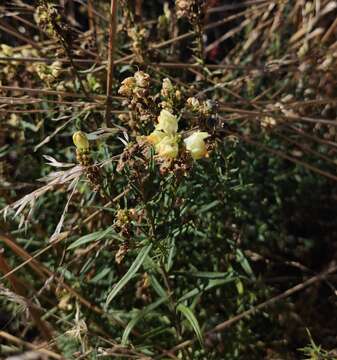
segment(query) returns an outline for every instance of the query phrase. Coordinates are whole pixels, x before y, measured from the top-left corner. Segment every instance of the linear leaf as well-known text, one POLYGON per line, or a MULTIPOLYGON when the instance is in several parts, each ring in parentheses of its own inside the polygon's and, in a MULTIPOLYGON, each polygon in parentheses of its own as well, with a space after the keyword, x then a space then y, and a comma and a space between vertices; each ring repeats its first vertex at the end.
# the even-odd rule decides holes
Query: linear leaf
POLYGON ((118 282, 113 288, 109 294, 107 298, 105 306, 107 307, 109 304, 113 299, 126 284, 128 283, 138 270, 142 264, 149 253, 152 247, 152 243, 150 245, 143 247, 140 251, 138 255, 133 263, 127 272, 118 282))
POLYGON ((203 345, 203 339, 202 334, 198 321, 193 313, 190 308, 189 308, 182 304, 179 304, 177 307, 177 311, 182 313, 182 314, 188 321, 192 327, 201 345, 203 345))
POLYGON ((155 302, 149 305, 139 312, 127 325, 124 331, 122 338, 122 345, 126 345, 130 334, 135 325, 150 312, 152 311, 159 306, 164 302, 167 300, 167 296, 164 297, 159 299, 155 302))
POLYGON ((90 242, 100 240, 110 232, 112 231, 112 227, 109 227, 103 231, 98 231, 81 237, 74 242, 68 246, 67 250, 70 250, 90 242))

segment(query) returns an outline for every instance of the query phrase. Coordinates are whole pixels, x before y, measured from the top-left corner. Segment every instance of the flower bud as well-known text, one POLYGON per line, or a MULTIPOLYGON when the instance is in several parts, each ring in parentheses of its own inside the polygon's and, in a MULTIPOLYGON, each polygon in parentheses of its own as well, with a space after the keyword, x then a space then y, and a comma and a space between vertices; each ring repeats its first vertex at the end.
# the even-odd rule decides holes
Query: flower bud
POLYGON ((163 81, 162 85, 161 94, 164 97, 169 97, 170 95, 174 90, 174 88, 170 79, 168 78, 164 78, 163 81))
POLYGON ((203 132, 197 131, 188 137, 188 138, 184 139, 184 141, 186 148, 191 154, 192 158, 196 160, 200 159, 206 156, 207 155, 207 151, 206 146, 204 139, 205 139, 210 136, 207 132, 203 132))
POLYGON ((191 98, 188 98, 186 102, 188 107, 193 111, 195 112, 199 111, 200 107, 200 103, 198 99, 194 97, 189 97, 191 98))
POLYGON ((89 142, 87 137, 85 133, 81 131, 78 131, 73 134, 73 141, 77 149, 81 151, 90 149, 89 148, 89 142))

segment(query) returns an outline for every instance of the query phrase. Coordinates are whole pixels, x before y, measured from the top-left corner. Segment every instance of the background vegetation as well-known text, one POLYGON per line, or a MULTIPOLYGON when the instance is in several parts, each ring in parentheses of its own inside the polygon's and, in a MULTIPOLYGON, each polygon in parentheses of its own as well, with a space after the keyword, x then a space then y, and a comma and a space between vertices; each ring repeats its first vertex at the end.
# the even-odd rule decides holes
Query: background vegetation
POLYGON ((5 0, 0 3, 0 214, 0 358, 17 359, 97 359, 102 358, 159 359, 337 359, 336 316, 336 177, 336 122, 337 2, 332 0, 260 0, 238 1, 221 0, 131 1, 86 0, 35 1, 5 0), (205 138, 189 144, 183 140, 201 131, 205 138))

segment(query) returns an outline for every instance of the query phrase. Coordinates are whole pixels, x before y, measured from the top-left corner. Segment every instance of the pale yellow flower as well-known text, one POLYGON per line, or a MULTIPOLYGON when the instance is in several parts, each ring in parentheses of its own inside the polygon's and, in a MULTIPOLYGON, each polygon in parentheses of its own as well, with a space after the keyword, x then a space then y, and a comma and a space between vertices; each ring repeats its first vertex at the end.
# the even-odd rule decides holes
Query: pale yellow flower
POLYGON ((162 131, 158 130, 154 130, 151 134, 147 136, 147 141, 154 145, 158 144, 165 136, 168 136, 162 131))
POLYGON ((89 148, 89 142, 87 137, 85 133, 81 131, 78 131, 73 134, 73 141, 78 150, 88 150, 89 148))
POLYGON ((158 118, 158 125, 156 126, 156 130, 161 130, 165 132, 166 134, 170 135, 174 135, 177 133, 178 129, 178 122, 177 117, 173 115, 168 111, 164 109, 163 109, 160 114, 158 118))
POLYGON ((197 160, 202 158, 206 156, 207 155, 207 151, 206 146, 204 139, 205 139, 210 136, 207 132, 203 132, 197 131, 188 137, 188 138, 184 139, 184 141, 187 151, 189 151, 190 152, 193 159, 197 160))
POLYGON ((176 136, 168 136, 166 135, 160 142, 155 145, 155 149, 157 154, 161 157, 169 159, 175 159, 178 155, 179 150, 178 141, 178 137, 176 136))

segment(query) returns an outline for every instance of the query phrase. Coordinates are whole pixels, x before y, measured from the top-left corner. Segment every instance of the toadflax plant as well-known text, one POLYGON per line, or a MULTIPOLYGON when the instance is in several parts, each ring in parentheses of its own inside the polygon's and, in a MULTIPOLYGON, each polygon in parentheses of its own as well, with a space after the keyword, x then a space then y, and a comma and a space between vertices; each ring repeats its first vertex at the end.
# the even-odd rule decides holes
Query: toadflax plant
POLYGON ((127 0, 5 1, 0 6, 0 208, 0 358, 19 359, 44 357, 54 359, 179 359, 184 360, 299 359, 303 356, 322 356, 333 360, 336 350, 335 292, 336 250, 335 172, 336 136, 336 2, 329 0, 238 1, 220 0, 136 1, 127 0))

